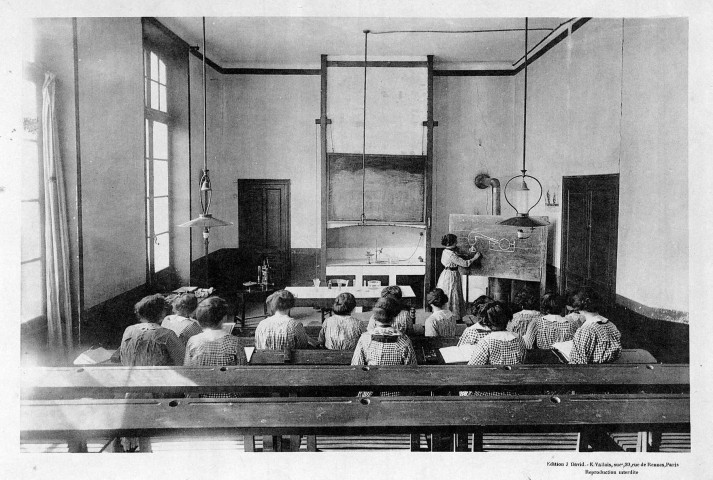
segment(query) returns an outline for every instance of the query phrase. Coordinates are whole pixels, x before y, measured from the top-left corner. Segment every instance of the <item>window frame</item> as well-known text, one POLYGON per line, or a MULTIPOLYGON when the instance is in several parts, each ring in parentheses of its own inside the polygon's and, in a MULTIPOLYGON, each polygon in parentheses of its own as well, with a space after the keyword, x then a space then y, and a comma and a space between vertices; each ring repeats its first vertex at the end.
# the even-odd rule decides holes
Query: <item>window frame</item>
POLYGON ((173 261, 171 247, 173 240, 173 221, 171 203, 173 195, 170 181, 172 172, 171 157, 172 159, 171 136, 172 122, 169 114, 168 93, 169 80, 167 56, 161 54, 159 49, 145 40, 143 45, 144 67, 144 92, 145 96, 144 111, 144 176, 145 186, 144 190, 145 214, 146 266, 146 279, 148 284, 159 284, 158 277, 173 268, 173 261), (155 228, 155 198, 167 198, 168 231, 156 233, 155 228), (166 159, 160 159, 154 158, 154 127, 157 122, 166 126, 166 159), (154 161, 166 161, 166 172, 167 194, 156 197, 154 189, 155 180, 154 171, 154 161), (168 240, 168 266, 156 271, 156 252, 155 245, 159 235, 166 235, 168 240), (158 110, 151 107, 152 97, 151 83, 156 83, 165 88, 166 105, 161 105, 159 92, 159 107, 164 106, 166 111, 158 110), (151 60, 152 53, 163 65, 166 78, 162 79, 158 74, 158 81, 152 77, 151 60))
MULTIPOLYGON (((39 262, 40 268, 40 278, 41 314, 25 319, 21 308, 20 324, 27 324, 47 320, 47 298, 45 286, 46 281, 45 232, 45 208, 43 147, 42 122, 42 114, 43 96, 42 91, 44 80, 42 71, 35 63, 25 63, 23 71, 23 80, 34 84, 35 88, 37 134, 35 139, 28 138, 25 134, 26 124, 25 112, 23 107, 23 129, 21 155, 24 161, 24 150, 26 143, 35 143, 37 151, 37 198, 26 199, 22 194, 20 200, 22 210, 22 205, 28 203, 37 203, 39 215, 38 221, 39 251, 39 257, 23 260, 21 252, 20 261, 21 276, 23 266, 39 262)), ((21 294, 21 306, 22 301, 23 288, 21 294)), ((24 221, 21 214, 20 222, 24 221)))

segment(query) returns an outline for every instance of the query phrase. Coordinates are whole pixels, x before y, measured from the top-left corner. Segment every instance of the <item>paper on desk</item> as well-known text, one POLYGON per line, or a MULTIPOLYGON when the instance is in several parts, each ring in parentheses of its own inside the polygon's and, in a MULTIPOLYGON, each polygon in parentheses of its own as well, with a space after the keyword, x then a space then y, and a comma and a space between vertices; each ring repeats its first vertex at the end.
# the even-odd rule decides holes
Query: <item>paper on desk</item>
POLYGON ((98 348, 90 349, 83 352, 72 362, 76 365, 89 365, 101 363, 109 360, 116 350, 107 350, 101 347, 98 348))
POLYGON ((571 353, 573 346, 573 341, 571 340, 569 341, 561 342, 557 342, 552 344, 552 348, 556 350, 561 353, 564 358, 569 362, 571 358, 571 353))
POLYGON ((251 358, 252 355, 255 349, 255 347, 244 347, 245 354, 247 358, 247 361, 250 362, 251 358))
POLYGON ((472 345, 466 344, 466 345, 446 347, 438 349, 446 364, 457 363, 467 363, 470 359, 475 349, 476 345, 472 345))

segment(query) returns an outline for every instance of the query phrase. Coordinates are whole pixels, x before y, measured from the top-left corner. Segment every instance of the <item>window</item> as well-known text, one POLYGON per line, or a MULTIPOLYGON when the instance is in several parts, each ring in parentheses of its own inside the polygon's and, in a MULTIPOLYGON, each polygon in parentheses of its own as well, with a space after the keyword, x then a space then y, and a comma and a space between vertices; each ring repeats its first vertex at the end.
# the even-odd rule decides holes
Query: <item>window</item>
POLYGON ((146 209, 147 273, 150 283, 154 282, 157 273, 171 266, 170 247, 171 238, 170 197, 169 181, 170 169, 170 134, 169 117, 167 113, 167 83, 165 62, 154 52, 145 48, 144 59, 145 91, 145 139, 146 209))
POLYGON ((21 153, 22 158, 21 165, 22 190, 21 197, 21 323, 45 317, 45 297, 44 278, 45 274, 44 255, 44 202, 42 150, 42 137, 40 116, 41 98, 41 83, 37 80, 32 79, 32 75, 26 75, 23 81, 22 104, 23 125, 21 153))

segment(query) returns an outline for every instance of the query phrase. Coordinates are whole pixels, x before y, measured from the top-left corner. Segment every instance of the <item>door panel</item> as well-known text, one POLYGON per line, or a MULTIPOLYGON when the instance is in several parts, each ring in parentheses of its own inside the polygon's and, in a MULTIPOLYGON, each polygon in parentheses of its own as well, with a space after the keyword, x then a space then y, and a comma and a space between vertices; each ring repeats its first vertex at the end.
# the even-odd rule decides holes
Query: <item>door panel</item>
POLYGON ((278 288, 283 287, 289 282, 290 268, 290 213, 289 209, 290 195, 290 185, 289 180, 238 180, 239 196, 239 235, 240 249, 247 254, 243 257, 252 259, 250 265, 244 266, 253 272, 266 258, 271 268, 272 280, 278 288))
POLYGON ((562 276, 563 290, 571 290, 585 285, 595 288, 601 295, 605 303, 613 303, 616 291, 615 286, 618 231, 618 195, 619 175, 598 175, 574 177, 563 177, 562 236, 561 272, 562 276))

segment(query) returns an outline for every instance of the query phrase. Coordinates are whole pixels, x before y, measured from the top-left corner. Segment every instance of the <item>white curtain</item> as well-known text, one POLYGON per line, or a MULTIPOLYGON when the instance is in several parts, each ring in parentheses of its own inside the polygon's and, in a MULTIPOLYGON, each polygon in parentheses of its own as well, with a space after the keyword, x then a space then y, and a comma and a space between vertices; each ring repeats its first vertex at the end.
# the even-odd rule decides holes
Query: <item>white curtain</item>
POLYGON ((48 325, 48 344, 56 355, 64 356, 69 353, 73 346, 71 302, 70 289, 70 264, 69 243, 65 188, 63 176, 55 111, 55 93, 56 79, 54 74, 46 72, 43 88, 42 122, 44 181, 45 243, 45 267, 46 310, 48 325))

